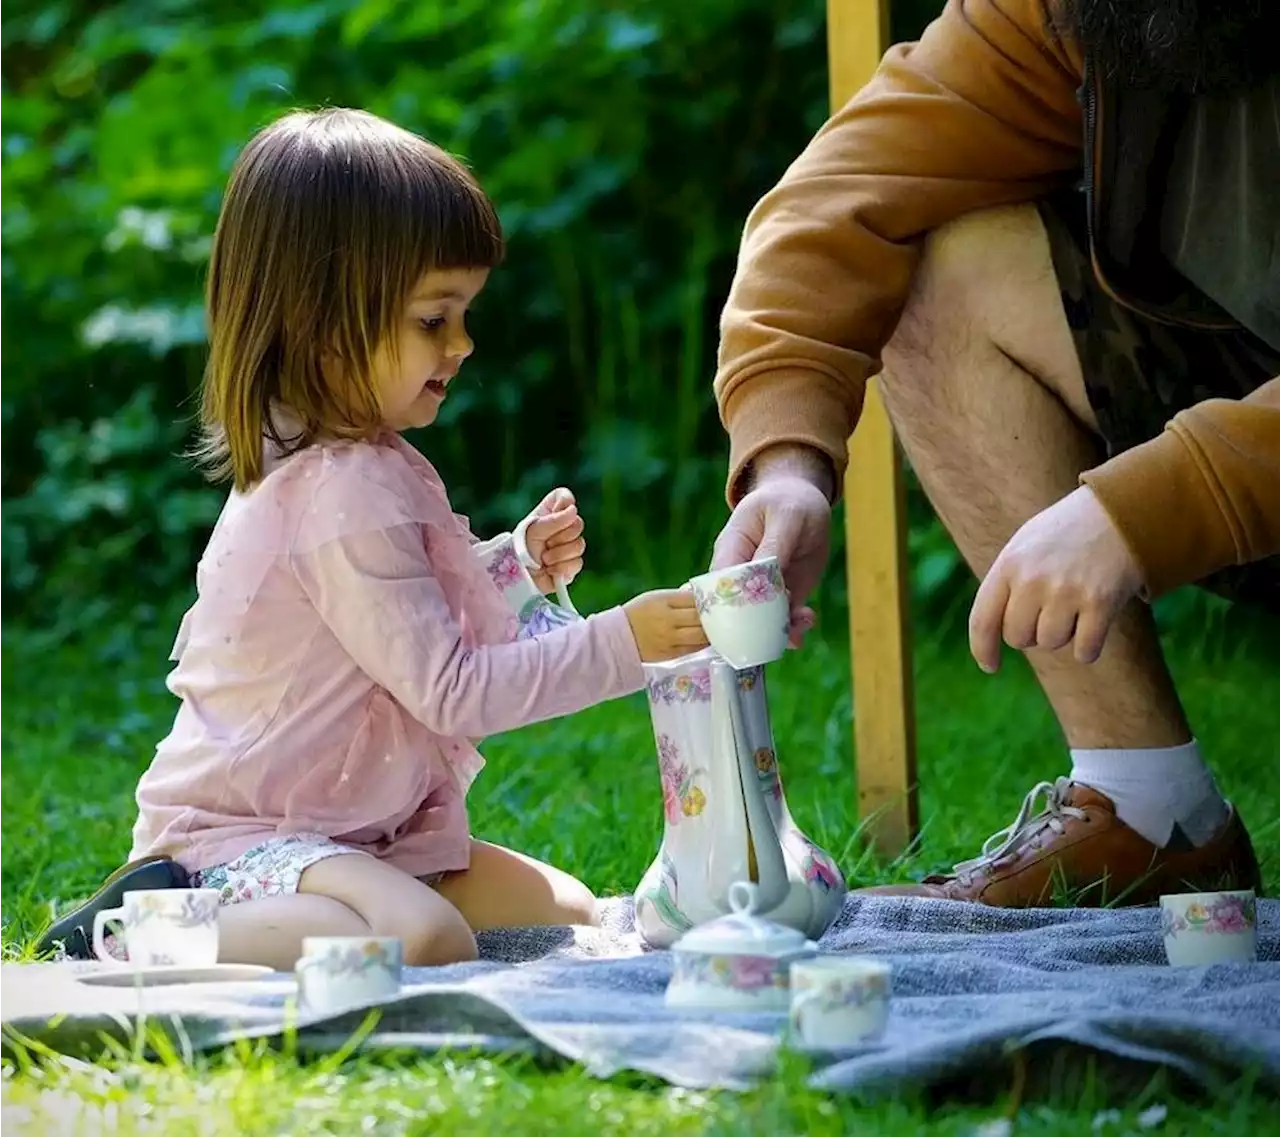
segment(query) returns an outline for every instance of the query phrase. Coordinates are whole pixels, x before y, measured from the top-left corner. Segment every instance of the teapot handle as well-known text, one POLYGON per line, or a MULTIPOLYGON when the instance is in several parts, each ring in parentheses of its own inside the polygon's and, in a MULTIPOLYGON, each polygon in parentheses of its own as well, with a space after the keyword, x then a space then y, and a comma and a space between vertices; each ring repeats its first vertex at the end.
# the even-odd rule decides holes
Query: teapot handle
MULTIPOLYGON (((515 553, 523 566, 532 572, 542 568, 540 564, 531 557, 527 547, 526 530, 534 518, 530 515, 521 521, 515 528, 512 535, 515 553)), ((553 575, 553 583, 559 605, 575 616, 581 616, 569 596, 567 582, 561 577, 553 575)))

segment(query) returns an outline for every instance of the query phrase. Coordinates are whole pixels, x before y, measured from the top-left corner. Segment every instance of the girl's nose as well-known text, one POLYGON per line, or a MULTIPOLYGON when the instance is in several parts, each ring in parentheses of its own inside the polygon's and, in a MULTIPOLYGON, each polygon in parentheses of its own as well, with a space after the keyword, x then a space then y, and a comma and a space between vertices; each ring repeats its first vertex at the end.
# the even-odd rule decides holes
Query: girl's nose
POLYGON ((455 359, 460 363, 471 355, 475 345, 466 330, 457 331, 451 338, 446 348, 446 355, 451 359, 455 359))

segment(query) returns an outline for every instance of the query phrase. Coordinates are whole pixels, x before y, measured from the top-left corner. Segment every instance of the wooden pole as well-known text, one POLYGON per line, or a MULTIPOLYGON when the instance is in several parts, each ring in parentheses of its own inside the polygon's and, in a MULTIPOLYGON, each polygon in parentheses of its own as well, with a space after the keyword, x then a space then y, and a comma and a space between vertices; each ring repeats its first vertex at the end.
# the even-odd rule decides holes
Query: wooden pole
MULTIPOLYGON (((893 857, 905 851, 918 835, 916 748, 910 631, 905 499, 900 457, 878 384, 870 382, 860 421, 850 442, 850 461, 845 481, 846 567, 849 592, 855 769, 858 792, 858 813, 877 849, 893 857)), ((873 75, 889 42, 889 0, 827 0, 830 99, 833 110, 844 105, 873 75)))

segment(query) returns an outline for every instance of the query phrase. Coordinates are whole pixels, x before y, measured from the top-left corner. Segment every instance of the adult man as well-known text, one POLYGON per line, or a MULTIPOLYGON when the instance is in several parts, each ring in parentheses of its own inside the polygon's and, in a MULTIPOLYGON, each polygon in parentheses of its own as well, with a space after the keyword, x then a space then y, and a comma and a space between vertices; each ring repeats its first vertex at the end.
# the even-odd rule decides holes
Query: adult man
POLYGON ((716 546, 717 566, 776 551, 798 606, 817 582, 826 559, 829 522, 866 376, 884 359, 886 406, 923 487, 982 584, 970 618, 971 649, 984 670, 997 668, 1002 640, 1026 652, 1063 728, 1074 762, 1032 818, 1032 795, 996 850, 902 892, 1001 905, 1040 904, 1061 880, 1087 903, 1148 901, 1160 892, 1200 886, 1261 887, 1249 836, 1205 765, 1165 666, 1146 600, 1192 580, 1280 610, 1280 80, 1276 7, 1264 0, 1049 0, 952 0, 916 44, 892 48, 872 82, 831 120, 749 217, 724 321, 715 394, 732 443, 728 497, 735 510, 716 546))

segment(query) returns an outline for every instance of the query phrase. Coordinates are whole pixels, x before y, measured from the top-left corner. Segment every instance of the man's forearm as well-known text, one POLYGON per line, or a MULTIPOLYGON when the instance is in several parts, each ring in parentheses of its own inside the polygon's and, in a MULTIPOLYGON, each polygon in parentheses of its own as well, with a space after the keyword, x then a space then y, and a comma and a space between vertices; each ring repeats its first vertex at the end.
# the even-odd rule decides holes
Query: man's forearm
POLYGON ((836 484, 834 468, 829 458, 819 450, 803 444, 793 443, 778 443, 762 451, 754 457, 744 472, 742 494, 749 492, 771 477, 782 476, 801 477, 815 485, 833 503, 836 497, 836 484))

